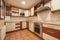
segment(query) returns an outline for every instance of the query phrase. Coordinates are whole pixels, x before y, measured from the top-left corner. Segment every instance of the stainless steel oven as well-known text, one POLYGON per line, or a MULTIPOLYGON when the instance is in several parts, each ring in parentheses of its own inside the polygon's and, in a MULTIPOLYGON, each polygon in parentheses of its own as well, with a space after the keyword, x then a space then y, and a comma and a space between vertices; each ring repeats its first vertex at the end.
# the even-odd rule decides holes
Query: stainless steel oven
POLYGON ((35 32, 38 36, 42 37, 42 24, 38 23, 34 23, 34 34, 35 32))

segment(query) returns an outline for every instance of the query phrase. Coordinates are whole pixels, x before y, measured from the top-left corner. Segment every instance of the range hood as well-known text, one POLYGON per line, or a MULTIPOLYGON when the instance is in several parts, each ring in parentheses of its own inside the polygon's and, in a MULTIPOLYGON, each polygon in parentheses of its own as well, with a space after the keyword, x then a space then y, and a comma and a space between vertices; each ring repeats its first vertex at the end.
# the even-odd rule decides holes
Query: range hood
POLYGON ((38 9, 34 11, 36 12, 39 12, 51 9, 51 8, 47 6, 43 7, 44 6, 37 8, 38 9))

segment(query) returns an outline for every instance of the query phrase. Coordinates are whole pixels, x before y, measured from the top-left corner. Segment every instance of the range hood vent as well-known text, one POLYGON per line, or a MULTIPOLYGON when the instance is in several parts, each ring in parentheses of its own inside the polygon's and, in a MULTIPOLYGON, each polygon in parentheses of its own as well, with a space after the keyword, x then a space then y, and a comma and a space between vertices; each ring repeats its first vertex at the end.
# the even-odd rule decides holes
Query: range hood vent
POLYGON ((47 10, 50 10, 51 8, 47 6, 43 7, 39 7, 36 11, 35 9, 35 12, 39 12, 47 10))

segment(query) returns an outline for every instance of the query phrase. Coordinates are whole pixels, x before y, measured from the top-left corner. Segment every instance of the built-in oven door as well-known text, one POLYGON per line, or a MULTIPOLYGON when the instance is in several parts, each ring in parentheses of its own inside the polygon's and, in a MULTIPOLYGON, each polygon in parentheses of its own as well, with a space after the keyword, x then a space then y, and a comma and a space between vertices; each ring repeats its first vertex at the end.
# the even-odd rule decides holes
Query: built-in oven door
POLYGON ((42 24, 38 23, 34 23, 34 34, 35 32, 38 36, 42 37, 42 24))

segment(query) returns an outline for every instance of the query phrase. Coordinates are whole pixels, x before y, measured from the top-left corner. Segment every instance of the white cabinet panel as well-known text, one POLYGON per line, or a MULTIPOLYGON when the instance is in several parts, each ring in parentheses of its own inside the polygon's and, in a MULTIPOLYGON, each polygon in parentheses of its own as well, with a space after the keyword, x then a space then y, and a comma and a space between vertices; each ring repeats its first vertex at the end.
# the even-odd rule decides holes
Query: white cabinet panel
POLYGON ((11 25, 12 31, 16 30, 16 28, 14 27, 16 27, 15 23, 12 22, 11 25))
POLYGON ((4 40, 6 33, 6 26, 3 26, 0 30, 0 40, 4 40))
POLYGON ((7 32, 12 31, 12 27, 11 23, 6 23, 6 30, 7 32))
POLYGON ((47 34, 43 33, 43 38, 46 40, 60 40, 47 34))
POLYGON ((7 22, 6 25, 6 30, 7 32, 17 30, 18 30, 21 28, 17 29, 15 24, 17 23, 13 22, 9 22, 11 23, 7 22))
POLYGON ((10 16, 5 16, 5 21, 11 21, 10 16))
POLYGON ((60 9, 60 0, 53 0, 51 1, 52 9, 52 10, 56 10, 60 9))
POLYGON ((29 30, 33 32, 34 32, 34 23, 33 22, 29 22, 29 30))
POLYGON ((27 22, 22 22, 22 26, 23 30, 25 28, 27 28, 26 23, 27 22))

